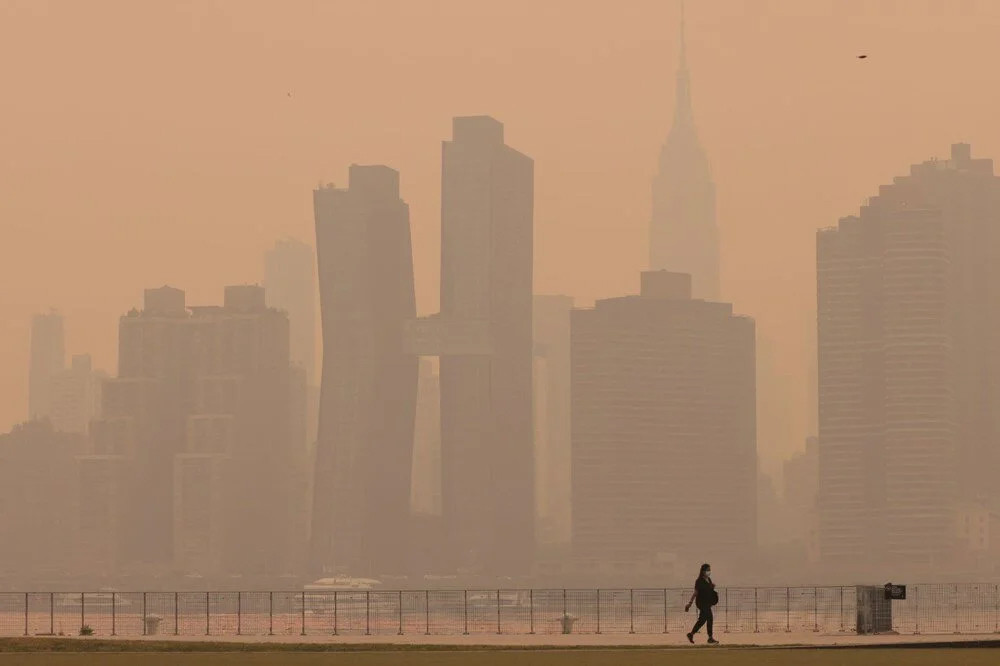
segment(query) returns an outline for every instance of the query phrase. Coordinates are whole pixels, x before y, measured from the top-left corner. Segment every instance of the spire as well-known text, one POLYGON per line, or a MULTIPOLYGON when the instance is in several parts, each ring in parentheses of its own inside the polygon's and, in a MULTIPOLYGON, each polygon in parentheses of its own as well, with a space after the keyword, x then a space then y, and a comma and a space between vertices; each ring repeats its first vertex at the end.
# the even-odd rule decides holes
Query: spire
POLYGON ((682 69, 686 69, 686 55, 685 32, 685 5, 684 0, 680 0, 680 17, 679 40, 680 46, 679 67, 682 69))
POLYGON ((676 95, 674 125, 691 122, 692 116, 689 73, 687 68, 686 55, 685 26, 684 0, 680 0, 679 50, 679 62, 676 77, 676 95))

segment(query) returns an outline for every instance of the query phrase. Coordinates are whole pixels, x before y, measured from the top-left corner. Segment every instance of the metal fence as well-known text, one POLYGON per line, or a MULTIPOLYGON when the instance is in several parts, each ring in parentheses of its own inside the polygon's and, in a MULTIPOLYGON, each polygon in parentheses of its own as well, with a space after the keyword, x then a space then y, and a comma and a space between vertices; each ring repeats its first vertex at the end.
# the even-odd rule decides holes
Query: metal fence
MULTIPOLYGON (((261 635, 548 634, 565 632, 567 616, 572 619, 572 633, 613 634, 687 633, 696 615, 684 611, 691 589, 591 589, 467 590, 284 592, 176 592, 0 593, 0 635, 75 635, 88 626, 96 636, 135 636, 157 634, 188 636, 261 635)), ((715 610, 715 628, 719 633, 831 633, 856 631, 858 612, 858 587, 793 587, 719 588, 720 600, 715 610)), ((979 634, 1000 632, 1000 586, 992 584, 942 584, 909 586, 907 600, 891 601, 892 629, 900 633, 960 633, 979 634)))

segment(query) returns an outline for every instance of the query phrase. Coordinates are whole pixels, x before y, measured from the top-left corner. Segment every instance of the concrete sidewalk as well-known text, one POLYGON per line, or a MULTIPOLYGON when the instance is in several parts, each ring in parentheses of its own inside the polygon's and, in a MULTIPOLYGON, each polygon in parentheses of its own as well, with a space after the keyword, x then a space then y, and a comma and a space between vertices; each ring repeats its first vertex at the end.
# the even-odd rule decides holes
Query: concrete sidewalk
MULTIPOLYGON (((265 635, 242 635, 178 636, 168 635, 112 637, 72 637, 79 640, 158 641, 275 644, 324 644, 401 646, 522 647, 574 648, 579 647, 664 647, 689 645, 684 634, 580 634, 490 635, 486 634, 464 635, 313 635, 304 636, 296 635, 269 636, 265 635)), ((860 635, 848 633, 723 633, 715 635, 722 645, 772 647, 795 646, 850 646, 854 647, 946 644, 959 646, 963 644, 988 642, 1000 644, 1000 635, 995 633, 974 635, 934 634, 927 635, 899 634, 860 635)), ((703 631, 694 638, 697 645, 705 644, 706 637, 703 631)))

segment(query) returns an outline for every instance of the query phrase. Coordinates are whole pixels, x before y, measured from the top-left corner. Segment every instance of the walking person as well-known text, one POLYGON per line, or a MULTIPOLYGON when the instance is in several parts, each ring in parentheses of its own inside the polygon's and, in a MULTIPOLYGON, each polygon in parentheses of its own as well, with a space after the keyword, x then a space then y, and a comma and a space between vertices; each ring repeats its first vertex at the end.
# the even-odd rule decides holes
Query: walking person
POLYGON ((699 611, 699 616, 691 631, 687 636, 689 642, 694 643, 694 635, 700 630, 703 625, 707 626, 708 644, 718 644, 713 635, 713 618, 712 607, 718 603, 719 597, 711 578, 711 566, 706 563, 701 566, 699 575, 695 583, 694 590, 690 599, 685 608, 685 612, 689 611, 693 601, 699 611))

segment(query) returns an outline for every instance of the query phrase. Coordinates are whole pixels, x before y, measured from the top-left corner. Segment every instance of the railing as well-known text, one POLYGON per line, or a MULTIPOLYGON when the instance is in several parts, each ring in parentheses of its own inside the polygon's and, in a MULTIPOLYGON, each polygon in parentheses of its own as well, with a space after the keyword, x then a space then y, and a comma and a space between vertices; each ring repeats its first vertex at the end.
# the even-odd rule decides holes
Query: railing
MULTIPOLYGON (((683 610, 690 596, 690 589, 560 589, 478 590, 247 592, 184 592, 0 593, 0 635, 76 635, 86 626, 99 636, 179 635, 183 636, 262 635, 544 634, 563 633, 624 634, 686 633, 696 616, 683 610)), ((719 588, 720 600, 715 609, 715 629, 722 633, 832 633, 856 631, 857 587, 801 587, 719 588)), ((901 633, 961 633, 978 634, 1000 632, 1000 586, 991 584, 910 585, 906 601, 892 601, 892 629, 901 633)))

